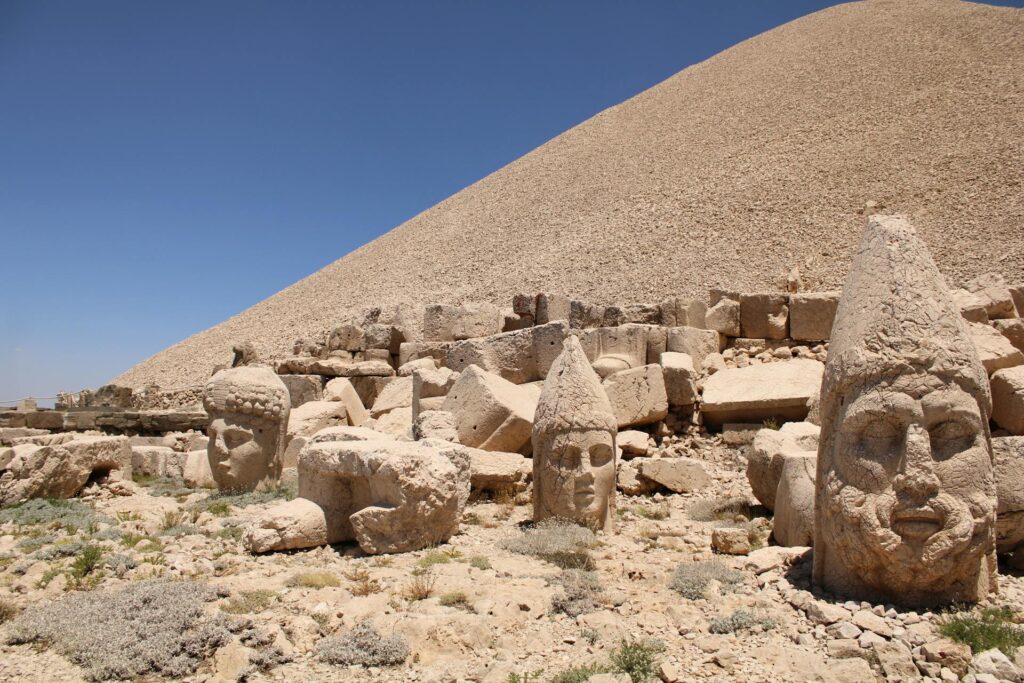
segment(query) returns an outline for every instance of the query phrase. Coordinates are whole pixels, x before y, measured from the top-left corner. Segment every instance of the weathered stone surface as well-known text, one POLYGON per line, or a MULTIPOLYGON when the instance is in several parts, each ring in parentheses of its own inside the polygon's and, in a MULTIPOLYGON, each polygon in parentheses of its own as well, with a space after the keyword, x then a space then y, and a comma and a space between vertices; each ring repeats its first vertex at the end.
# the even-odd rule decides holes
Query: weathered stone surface
POLYGON ((1002 275, 995 273, 984 273, 966 283, 963 288, 981 298, 989 320, 1012 318, 1018 315, 1010 289, 1002 275))
POLYGON ((343 403, 348 423, 353 426, 360 426, 370 417, 365 407, 351 380, 347 378, 335 378, 327 382, 323 394, 323 401, 337 401, 343 403))
POLYGON ((524 491, 532 476, 533 465, 531 460, 517 453, 506 453, 470 448, 466 448, 470 464, 472 491, 478 493, 512 493, 524 491))
POLYGON ((369 350, 381 350, 386 351, 388 355, 395 355, 399 353, 400 347, 405 338, 402 330, 393 324, 383 323, 372 323, 364 326, 364 349, 369 350))
POLYGON ((997 486, 996 544, 998 554, 1008 554, 1024 546, 1024 436, 992 438, 995 475, 997 486))
POLYGON ((808 546, 813 544, 815 487, 816 454, 813 452, 805 454, 796 454, 784 455, 780 478, 775 497, 773 532, 775 538, 779 545, 790 547, 797 546, 808 546))
POLYGON ((996 489, 987 424, 991 408, 987 375, 943 278, 911 226, 899 216, 871 216, 843 290, 833 330, 821 396, 821 440, 818 459, 813 581, 828 591, 855 599, 921 606, 982 599, 995 588, 994 536, 996 489))
POLYGON ((412 401, 413 417, 414 423, 422 410, 439 409, 443 405, 444 399, 459 378, 459 374, 445 367, 430 369, 421 368, 414 371, 412 375, 412 401), (429 399, 436 399, 436 406, 429 406, 429 399))
POLYGON ((424 358, 433 358, 438 365, 444 365, 447 361, 447 353, 453 342, 424 342, 405 342, 400 345, 398 363, 399 367, 403 366, 410 362, 424 358))
POLYGON ((811 396, 819 392, 824 369, 824 365, 818 361, 809 359, 793 359, 791 360, 750 366, 719 371, 706 380, 702 396, 701 410, 706 424, 717 426, 729 422, 758 422, 771 418, 782 420, 804 420, 808 411, 808 401, 811 396))
POLYGON ((214 489, 218 486, 213 478, 207 450, 203 449, 190 451, 185 454, 185 462, 182 471, 182 477, 186 485, 195 488, 207 488, 214 489))
MULTIPOLYGON (((783 469, 787 456, 815 455, 818 447, 818 437, 820 430, 817 426, 807 422, 785 423, 780 429, 761 429, 756 432, 747 465, 747 478, 754 495, 763 506, 772 511, 776 510, 776 496, 783 469)), ((793 545, 811 545, 809 543, 793 545)))
POLYGON ((392 440, 391 436, 382 432, 364 427, 348 426, 334 426, 321 429, 306 439, 308 444, 317 444, 338 441, 357 441, 384 440, 392 440))
POLYGON ((281 375, 295 374, 304 375, 318 375, 328 377, 363 377, 374 376, 387 377, 394 376, 395 371, 388 363, 378 360, 357 362, 349 358, 334 357, 322 358, 317 358, 305 356, 293 356, 276 361, 274 365, 277 373, 281 375))
POLYGON ((536 324, 541 325, 556 321, 569 321, 571 306, 570 298, 562 295, 545 293, 542 293, 537 295, 536 306, 536 324))
POLYGON ((412 412, 412 406, 407 406, 396 408, 382 415, 374 420, 373 429, 384 433, 396 438, 406 440, 411 440, 413 423, 412 412))
POLYGON ((438 367, 437 362, 434 358, 427 356, 410 361, 400 366, 397 371, 398 377, 411 376, 416 369, 434 370, 438 367))
POLYGON ((624 430, 617 433, 617 444, 623 453, 632 456, 646 456, 649 450, 648 437, 646 433, 635 430, 624 430))
POLYGON ((301 497, 274 506, 243 531, 242 544, 249 552, 257 553, 313 547, 330 543, 325 510, 316 503, 301 497))
POLYGON ((877 658, 888 681, 901 682, 919 680, 921 677, 910 651, 905 644, 899 641, 888 641, 874 644, 873 649, 877 658))
POLYGON ((737 528, 724 527, 713 529, 711 543, 713 551, 723 554, 734 555, 748 555, 752 550, 748 530, 743 528, 737 528))
POLYGON ((448 349, 447 366, 456 372, 460 372, 471 365, 476 365, 480 368, 498 375, 516 385, 544 379, 552 363, 557 356, 563 340, 568 333, 568 325, 563 322, 555 322, 524 329, 455 343, 448 349))
POLYGON ((334 328, 328 337, 327 344, 327 351, 333 351, 337 350, 354 352, 363 350, 365 348, 364 341, 365 334, 363 328, 355 324, 347 323, 334 328))
POLYGON ((969 323, 969 331, 970 337, 977 349, 977 353, 989 376, 1002 369, 1024 365, 1024 353, 1014 347, 1007 338, 994 328, 988 325, 973 323, 969 323))
POLYGON ((327 427, 347 425, 347 415, 344 403, 337 401, 312 401, 292 410, 288 420, 285 450, 283 457, 282 467, 295 467, 298 455, 305 443, 305 438, 327 427))
POLYGON ((732 296, 723 296, 708 309, 705 316, 706 328, 730 337, 739 337, 741 333, 740 305, 738 295, 732 296))
POLYGON ((648 424, 659 421, 667 415, 668 401, 662 367, 656 363, 613 373, 605 379, 602 385, 618 422, 619 428, 636 425, 648 424))
POLYGON ((436 304, 427 306, 424 311, 423 338, 424 342, 441 342, 456 341, 489 336, 500 332, 502 321, 502 315, 499 308, 490 303, 483 302, 454 306, 436 304))
POLYGON ((7 506, 33 498, 69 498, 79 493, 89 480, 117 479, 130 480, 132 475, 132 452, 127 436, 81 436, 63 444, 48 446, 25 444, 0 450, 0 506, 7 506))
POLYGON ((287 388, 292 409, 308 402, 323 399, 323 387, 322 378, 318 375, 303 375, 291 374, 279 376, 281 380, 287 388))
POLYGON ((182 477, 184 461, 184 454, 163 446, 132 446, 132 470, 133 476, 172 477, 182 477))
POLYGON ((615 522, 616 420, 609 400, 578 339, 571 335, 564 340, 562 351, 553 363, 540 395, 532 432, 534 492, 533 497, 533 519, 538 522, 553 516, 572 520, 611 532, 615 522))
POLYGON ((47 430, 37 429, 32 429, 24 427, 5 427, 0 429, 0 446, 9 446, 14 445, 14 440, 23 438, 50 434, 47 430))
POLYGON ((742 336, 749 338, 774 339, 786 339, 789 335, 789 296, 781 293, 754 293, 740 295, 740 312, 742 336))
POLYGON ((630 324, 619 327, 600 327, 582 330, 577 334, 580 344, 598 376, 603 379, 616 372, 645 365, 647 361, 647 346, 650 327, 645 325, 630 324))
POLYGON ((1018 317, 1024 318, 1024 284, 1017 283, 1019 284, 1009 286, 1009 291, 1014 302, 1018 317))
POLYGON ((1024 319, 1018 318, 1011 318, 1013 319, 996 320, 992 322, 993 327, 998 331, 1019 351, 1024 352, 1024 319))
POLYGON ((450 390, 442 408, 455 416, 459 442, 467 446, 494 451, 519 452, 530 440, 536 403, 532 401, 530 392, 474 365, 465 369, 450 390))
POLYGON ((452 413, 441 410, 428 410, 419 413, 414 419, 412 436, 414 440, 429 438, 459 443, 455 417, 452 413))
POLYGON ((997 648, 992 648, 983 652, 974 655, 971 663, 974 670, 980 675, 986 674, 992 676, 995 680, 1019 682, 1022 678, 1021 673, 1009 658, 997 648))
POLYGON ((972 658, 970 647, 964 644, 943 638, 924 643, 921 647, 921 652, 927 662, 938 664, 949 669, 959 677, 966 674, 972 658))
POLYGON ((656 483, 639 474, 639 464, 647 458, 637 458, 632 460, 624 460, 620 459, 618 463, 616 483, 618 491, 630 496, 643 495, 656 491, 660 486, 656 483))
POLYGON ((397 408, 412 406, 413 377, 398 377, 381 389, 376 399, 369 410, 370 416, 376 418, 397 408))
POLYGON ((605 325, 604 318, 605 309, 601 307, 577 300, 571 300, 570 305, 569 324, 571 329, 583 329, 601 327, 605 325))
POLYGON ((837 308, 840 292, 793 293, 789 297, 789 315, 790 335, 792 339, 804 341, 825 341, 830 338, 832 326, 837 308))
POLYGON ((691 356, 695 366, 700 366, 707 355, 721 351, 724 347, 724 337, 714 330, 701 329, 690 327, 675 327, 668 330, 667 350, 670 352, 685 353, 691 356))
POLYGON ((964 289, 951 290, 951 296, 957 309, 960 311, 962 317, 967 321, 985 324, 989 322, 986 305, 986 301, 981 297, 964 289))
POLYGON ((704 466, 700 461, 689 458, 682 457, 678 458, 646 458, 637 461, 640 475, 676 493, 683 493, 700 490, 710 485, 711 479, 704 466))
POLYGON ((64 413, 60 411, 50 410, 36 410, 34 411, 22 411, 25 418, 25 426, 34 429, 43 429, 51 431, 59 431, 63 429, 64 419, 64 413))
POLYGON ((1024 366, 1018 366, 997 371, 993 374, 991 380, 992 402, 992 419, 1002 428, 1014 435, 1024 435, 1024 366))
POLYGON ((663 369, 663 376, 669 406, 686 406, 693 405, 697 399, 697 373, 692 359, 688 354, 675 352, 666 352, 660 355, 660 363, 663 369))

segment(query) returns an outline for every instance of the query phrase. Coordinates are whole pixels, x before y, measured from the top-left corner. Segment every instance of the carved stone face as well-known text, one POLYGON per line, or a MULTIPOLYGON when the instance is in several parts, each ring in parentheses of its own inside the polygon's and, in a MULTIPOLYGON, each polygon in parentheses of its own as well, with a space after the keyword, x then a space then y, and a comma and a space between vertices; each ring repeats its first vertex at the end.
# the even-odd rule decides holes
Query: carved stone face
POLYGON ((821 517, 829 547, 854 582, 868 590, 904 598, 898 602, 927 601, 928 597, 946 593, 970 595, 985 555, 991 551, 995 489, 987 427, 976 398, 959 387, 923 372, 856 386, 845 395, 832 423, 823 426, 823 468, 818 475, 824 478, 826 514, 821 517))
POLYGON ((212 475, 220 490, 252 490, 264 479, 277 479, 280 475, 280 460, 278 456, 279 428, 274 428, 264 420, 256 421, 247 416, 227 414, 212 421, 208 430, 208 454, 212 475))
POLYGON ((577 521, 597 529, 611 529, 612 505, 615 486, 616 466, 614 436, 613 432, 597 429, 548 431, 535 447, 534 458, 538 459, 538 469, 534 484, 543 503, 545 517, 554 516, 577 521))

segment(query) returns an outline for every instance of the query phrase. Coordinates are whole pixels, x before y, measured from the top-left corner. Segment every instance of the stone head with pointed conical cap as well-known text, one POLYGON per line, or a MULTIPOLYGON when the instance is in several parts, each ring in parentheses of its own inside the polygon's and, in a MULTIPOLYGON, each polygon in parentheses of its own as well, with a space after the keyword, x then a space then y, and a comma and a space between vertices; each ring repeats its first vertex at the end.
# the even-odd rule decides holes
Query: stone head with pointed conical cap
POLYGON ((534 520, 539 521, 552 517, 565 518, 609 532, 613 530, 616 477, 616 446, 617 422, 606 394, 582 347, 575 335, 565 338, 562 352, 554 362, 545 380, 536 411, 532 435, 533 454, 534 520))
POLYGON ((977 600, 995 588, 994 524, 995 492, 988 425, 991 403, 986 373, 943 278, 910 224, 900 216, 871 216, 839 301, 821 393, 821 433, 816 480, 814 579, 819 586, 849 597, 918 606, 977 600))

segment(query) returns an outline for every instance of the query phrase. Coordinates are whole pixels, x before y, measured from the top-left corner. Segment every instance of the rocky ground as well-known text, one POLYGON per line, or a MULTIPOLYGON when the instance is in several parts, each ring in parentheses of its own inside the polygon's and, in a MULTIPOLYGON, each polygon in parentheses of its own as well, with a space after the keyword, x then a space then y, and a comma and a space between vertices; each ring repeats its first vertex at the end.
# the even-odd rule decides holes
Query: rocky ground
MULTIPOLYGON (((492 681, 586 681, 578 667, 619 665, 640 680, 691 681, 909 680, 924 674, 936 680, 1013 680, 1024 667, 1023 647, 1015 665, 994 655, 972 661, 970 650, 940 638, 939 625, 955 616, 834 600, 808 591, 808 550, 764 546, 771 523, 750 508, 743 452, 706 437, 693 437, 685 446, 714 474, 712 487, 697 493, 618 498, 618 534, 598 536, 574 553, 548 561, 526 553, 542 545, 528 528, 529 499, 476 501, 466 508, 462 533, 443 546, 407 554, 367 557, 354 545, 258 556, 245 554, 238 539, 245 522, 287 490, 231 497, 189 490, 162 480, 88 490, 84 498, 55 505, 39 501, 0 514, 0 639, 0 680, 76 681, 98 670, 96 662, 132 649, 114 637, 122 623, 89 621, 102 611, 102 599, 126 587, 172 578, 211 586, 197 615, 221 628, 194 651, 194 674, 167 665, 161 671, 192 680, 492 681), (74 641, 69 651, 92 639, 99 658, 78 654, 78 666, 60 654, 61 642, 9 644, 20 620, 37 606, 86 596, 98 598, 57 629, 74 641), (343 645, 352 627, 367 619, 382 636, 373 643, 383 652, 403 649, 387 637, 398 634, 408 646, 408 658, 396 667, 329 664, 324 657, 343 645), (731 526, 746 529, 755 549, 746 556, 719 555, 711 549, 714 529, 731 526), (587 564, 593 574, 572 569, 587 564)), ((1019 609, 1024 603, 1024 576, 1000 573, 1000 594, 987 606, 1019 609)), ((145 607, 123 614, 128 624, 142 621, 145 607)), ((148 619, 143 631, 158 638, 160 622, 148 619)), ((545 530, 557 540, 564 529, 545 530)))

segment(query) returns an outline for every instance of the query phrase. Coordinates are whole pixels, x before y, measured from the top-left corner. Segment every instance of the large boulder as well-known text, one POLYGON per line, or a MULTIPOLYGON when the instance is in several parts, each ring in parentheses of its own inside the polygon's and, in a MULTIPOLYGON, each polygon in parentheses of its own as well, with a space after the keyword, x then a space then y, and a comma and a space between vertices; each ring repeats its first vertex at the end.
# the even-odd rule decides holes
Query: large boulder
POLYGON ((1014 347, 1009 340, 993 327, 984 324, 974 323, 969 323, 969 333, 977 349, 978 354, 985 369, 990 376, 1001 369, 1024 365, 1024 353, 1014 347))
POLYGON ((992 439, 994 466, 997 484, 997 510, 996 533, 997 553, 1008 554, 1024 546, 1024 437, 1018 435, 1012 437, 997 437, 992 439))
POLYGON ((642 477, 663 487, 675 493, 684 493, 700 490, 707 487, 711 484, 711 479, 702 462, 690 458, 681 457, 677 458, 643 458, 635 460, 639 473, 642 477))
POLYGON ((784 424, 780 429, 761 429, 756 433, 748 459, 746 475, 751 489, 758 501, 769 510, 776 510, 776 496, 784 465, 787 457, 807 455, 813 455, 817 452, 820 427, 808 422, 793 422, 784 424))
POLYGON ((535 392, 523 386, 516 385, 475 365, 471 365, 463 371, 445 399, 442 410, 452 413, 455 417, 459 442, 467 446, 493 451, 518 452, 529 445, 537 399, 535 392))
POLYGON ((469 457, 471 477, 471 488, 473 493, 517 493, 525 490, 532 476, 532 460, 516 453, 507 453, 488 451, 472 448, 464 448, 469 457))
POLYGON ((1018 366, 1001 370, 994 373, 991 378, 992 406, 993 404, 992 417, 996 424, 1014 435, 1024 435, 1024 366, 1018 366))
POLYGON ((833 292, 796 293, 789 295, 789 313, 790 335, 792 339, 802 341, 826 341, 830 338, 832 326, 838 306, 839 294, 838 290, 833 292))
POLYGON ((984 303, 989 320, 1012 318, 1018 316, 1010 289, 1002 275, 995 273, 984 273, 964 284, 964 288, 979 297, 984 303))
POLYGON ((568 333, 568 323, 560 321, 519 330, 453 343, 447 351, 446 366, 459 373, 473 364, 516 384, 543 380, 562 347, 562 342, 568 333))
POLYGON ((813 545, 816 455, 814 452, 784 455, 782 459, 783 463, 774 502, 774 513, 773 534, 778 544, 785 547, 808 546, 813 545))
POLYGON ((132 475, 132 453, 129 438, 121 436, 82 436, 60 444, 48 445, 24 444, 0 450, 0 508, 33 498, 47 498, 66 499, 78 494, 89 481, 116 480, 130 480, 132 475))
POLYGON ((696 367, 701 367, 706 356, 721 351, 724 347, 724 337, 714 330, 702 329, 691 327, 681 326, 668 329, 667 351, 671 352, 688 354, 692 359, 696 367))
POLYGON ((955 289, 950 292, 954 304, 964 319, 970 322, 980 323, 984 324, 989 322, 987 311, 986 302, 983 298, 975 294, 964 289, 955 289))
POLYGON ((629 426, 648 424, 664 419, 667 415, 668 400, 662 366, 655 364, 615 372, 607 377, 602 384, 617 420, 619 429, 629 426))
POLYGON ((412 374, 412 409, 413 421, 415 422, 421 411, 435 409, 440 406, 428 406, 428 399, 439 399, 435 402, 443 405, 443 400, 458 379, 459 374, 446 367, 440 368, 418 368, 412 374))
POLYGON ((217 489, 217 485, 213 477, 209 462, 209 456, 206 448, 199 450, 193 450, 186 453, 185 461, 182 473, 182 477, 186 485, 195 488, 217 489))
POLYGON ((1024 352, 1024 319, 1018 318, 996 320, 992 322, 993 327, 1003 335, 1011 344, 1015 348, 1019 351, 1024 352))
POLYGON ((711 291, 711 307, 707 309, 705 317, 705 325, 708 329, 716 331, 723 335, 731 337, 739 337, 741 333, 741 323, 739 294, 715 290, 711 291))
POLYGON ((370 416, 376 418, 397 408, 408 407, 412 406, 413 377, 409 376, 396 378, 383 387, 370 409, 370 416))
POLYGON ((177 478, 182 477, 185 458, 185 454, 164 446, 142 445, 135 445, 131 446, 132 454, 132 476, 169 477, 177 478))
POLYGON ((311 401, 321 400, 323 396, 323 385, 322 378, 318 375, 287 374, 279 377, 287 388, 292 409, 311 401))
POLYGON ((808 400, 820 391, 824 367, 821 362, 810 359, 793 359, 791 360, 722 370, 717 372, 706 380, 703 391, 701 408, 706 425, 719 426, 727 422, 760 422, 765 419, 788 420, 802 420, 808 415, 808 400))
POLYGON ((403 442, 388 440, 330 441, 308 445, 300 455, 298 468, 299 498, 267 510, 244 532, 243 541, 250 551, 257 552, 314 546, 356 540, 365 553, 374 554, 412 551, 444 542, 458 531, 461 516, 470 492, 470 468, 468 455, 462 447, 439 441, 403 442))
POLYGON ((283 467, 294 467, 299 453, 306 443, 306 438, 326 427, 347 424, 347 415, 344 403, 336 401, 311 401, 291 410, 288 420, 285 442, 285 450, 282 461, 283 467))

